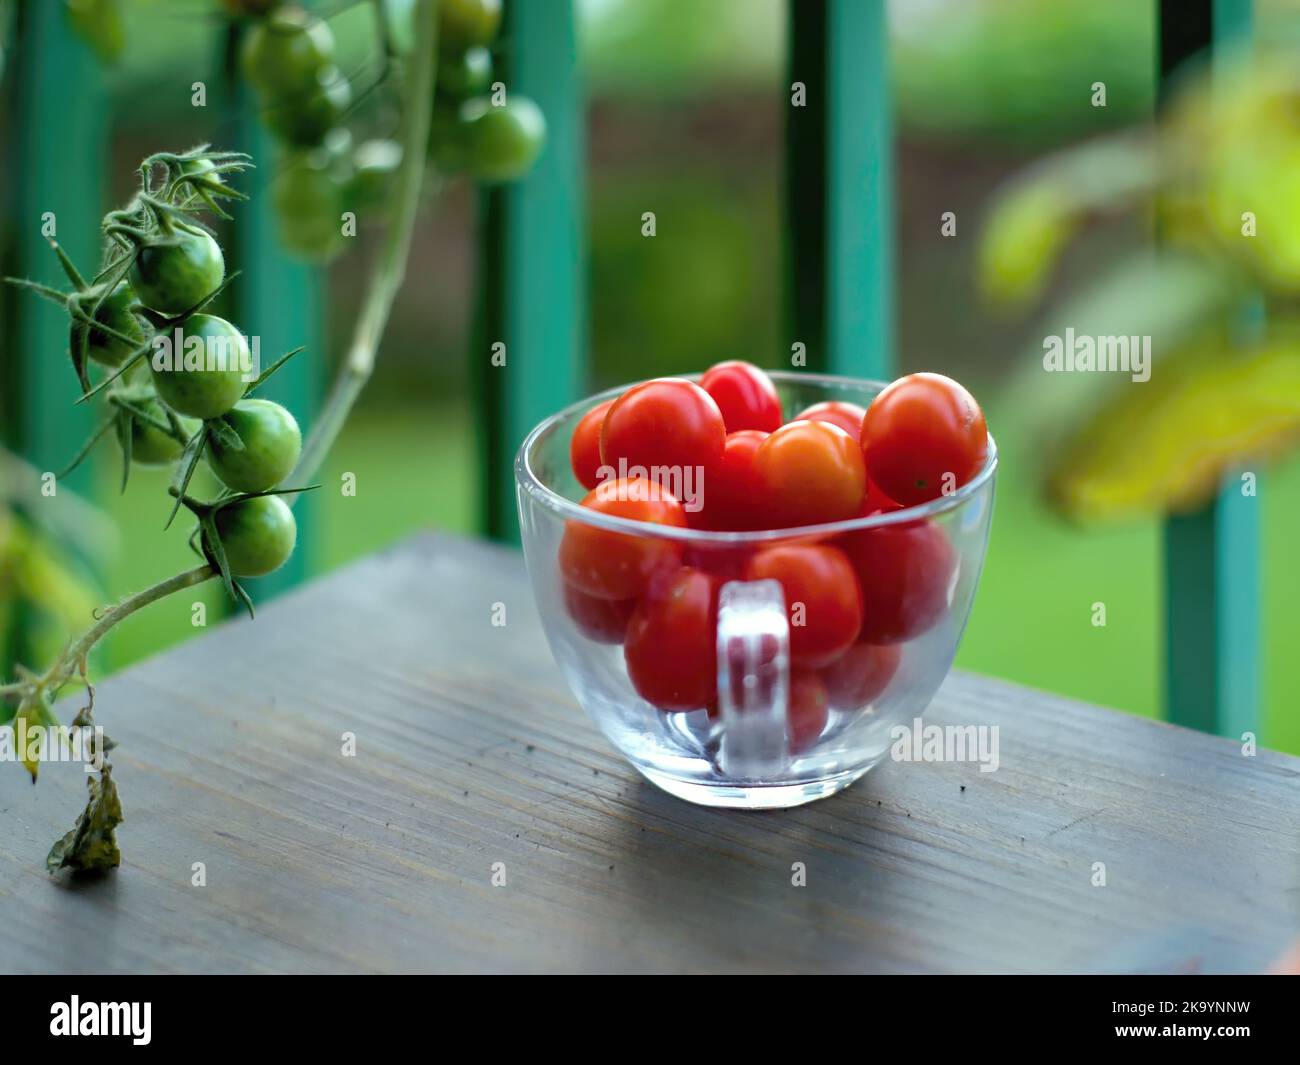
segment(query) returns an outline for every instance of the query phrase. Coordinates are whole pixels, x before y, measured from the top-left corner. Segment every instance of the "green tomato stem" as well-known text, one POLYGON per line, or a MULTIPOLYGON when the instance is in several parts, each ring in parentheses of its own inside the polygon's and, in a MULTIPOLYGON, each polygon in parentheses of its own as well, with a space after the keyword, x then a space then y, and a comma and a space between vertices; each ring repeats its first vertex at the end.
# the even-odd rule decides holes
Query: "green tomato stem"
POLYGON ((213 577, 216 573, 207 563, 181 573, 138 592, 105 611, 96 623, 68 647, 38 682, 40 687, 49 691, 55 691, 72 676, 92 648, 112 627, 139 610, 171 594, 197 585, 213 577))
POLYGON ((318 471, 348 417, 349 412, 372 373, 376 353, 390 315, 394 299, 403 282, 424 178, 425 151, 432 114, 433 92, 437 69, 437 0, 422 0, 418 9, 417 38, 410 81, 409 102, 402 139, 402 160, 396 176, 396 210, 368 288, 347 356, 339 372, 326 403, 309 432, 296 468, 286 480, 293 485, 310 481, 318 471))

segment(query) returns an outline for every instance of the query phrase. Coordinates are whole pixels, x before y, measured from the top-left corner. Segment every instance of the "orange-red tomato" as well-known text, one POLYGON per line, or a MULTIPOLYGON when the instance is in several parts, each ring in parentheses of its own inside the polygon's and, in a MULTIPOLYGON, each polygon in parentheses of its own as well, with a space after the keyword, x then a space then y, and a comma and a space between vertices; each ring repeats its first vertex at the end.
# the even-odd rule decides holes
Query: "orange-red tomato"
POLYGON ((759 447, 769 434, 755 430, 741 430, 727 435, 721 457, 714 469, 707 474, 701 491, 703 506, 698 513, 687 513, 692 527, 715 530, 752 530, 764 527, 763 489, 756 472, 755 459, 759 447))
POLYGON ((984 414, 966 388, 943 375, 917 372, 894 381, 875 397, 862 424, 860 440, 870 478, 888 497, 906 506, 921 504, 948 493, 971 480, 983 466, 987 456, 987 431, 984 414))
POLYGON ((716 466, 724 447, 726 431, 721 413, 711 396, 696 384, 683 379, 665 378, 642 383, 629 389, 613 403, 606 415, 601 434, 600 448, 603 462, 617 470, 620 476, 636 476, 632 467, 643 467, 647 472, 656 467, 666 468, 684 475, 684 471, 702 469, 709 473, 716 466), (627 474, 620 467, 620 463, 626 463, 627 474))
MULTIPOLYGON (((599 528, 576 519, 567 521, 559 550, 559 563, 564 579, 577 590, 600 599, 626 600, 638 597, 654 574, 677 565, 681 556, 680 544, 648 533, 623 533, 599 528)), ((676 498, 649 480, 616 479, 604 483, 586 496, 581 505, 607 515, 679 528, 686 527, 685 512, 676 498)))
POLYGON ((837 547, 823 544, 778 545, 759 550, 745 566, 745 580, 775 579, 780 582, 784 591, 790 630, 790 654, 794 665, 814 667, 828 665, 849 649, 858 637, 863 617, 863 599, 854 570, 847 556, 837 547))
POLYGON ((661 574, 652 581, 629 621, 624 650, 629 679, 640 696, 663 711, 693 711, 715 704, 717 679, 716 632, 720 579, 687 566, 672 572, 661 574))
POLYGON ((947 613, 949 588, 956 570, 957 558, 942 528, 929 521, 917 521, 862 530, 844 535, 838 541, 855 568, 862 592, 863 616, 860 639, 869 644, 892 644, 912 639, 935 625, 947 613))
POLYGON ((579 481, 586 489, 595 489, 599 483, 598 469, 602 466, 600 451, 600 436, 605 416, 614 401, 608 400, 598 405, 584 415, 575 428, 570 443, 570 455, 572 470, 579 481))
POLYGON ((758 482, 762 488, 763 504, 772 528, 790 528, 852 518, 859 514, 865 498, 866 478, 861 449, 852 437, 838 427, 819 421, 792 421, 773 432, 758 448, 754 461, 758 482))
POLYGON ((623 642, 630 618, 637 604, 637 600, 613 600, 596 598, 563 581, 564 600, 567 612, 579 631, 590 640, 604 644, 619 644, 623 642))
POLYGON ((856 440, 860 438, 866 410, 860 405, 844 401, 826 401, 812 405, 795 416, 791 421, 820 421, 840 427, 856 440))
POLYGON ((876 645, 858 642, 840 658, 822 671, 832 707, 839 710, 856 710, 868 705, 884 693, 897 670, 902 655, 898 645, 876 645))
POLYGON ((748 362, 734 360, 717 363, 701 377, 700 385, 716 402, 721 412, 728 433, 746 430, 773 431, 782 424, 782 407, 773 382, 764 371, 748 362))

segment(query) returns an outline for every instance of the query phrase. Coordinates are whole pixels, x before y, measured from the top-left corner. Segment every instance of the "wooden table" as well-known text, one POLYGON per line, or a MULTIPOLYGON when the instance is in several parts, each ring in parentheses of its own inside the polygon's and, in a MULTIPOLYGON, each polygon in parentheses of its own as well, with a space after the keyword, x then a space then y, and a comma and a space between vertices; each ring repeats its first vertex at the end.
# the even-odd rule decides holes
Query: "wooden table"
POLYGON ((549 656, 520 557, 505 549, 429 534, 373 557, 267 606, 255 622, 234 621, 100 685, 96 718, 121 745, 114 758, 127 818, 119 832, 125 863, 114 876, 83 884, 47 876, 43 856, 83 803, 84 775, 76 765, 46 766, 36 789, 17 765, 0 765, 0 971, 812 970, 817 971, 1259 971, 1300 929, 1300 759, 1265 751, 1244 758, 1238 744, 969 675, 953 674, 931 708, 928 721, 1001 726, 1001 769, 981 774, 975 764, 885 763, 843 794, 793 811, 755 814, 698 809, 659 792, 620 760, 578 708, 549 656), (507 626, 492 626, 493 603, 506 603, 507 626), (806 864, 807 886, 792 886, 794 862, 806 864), (345 732, 356 734, 356 757, 342 756, 345 732), (192 886, 194 863, 204 862, 206 886, 192 886), (493 886, 494 863, 504 863, 505 886, 493 886), (1097 862, 1105 864, 1105 886, 1093 886, 1097 862))

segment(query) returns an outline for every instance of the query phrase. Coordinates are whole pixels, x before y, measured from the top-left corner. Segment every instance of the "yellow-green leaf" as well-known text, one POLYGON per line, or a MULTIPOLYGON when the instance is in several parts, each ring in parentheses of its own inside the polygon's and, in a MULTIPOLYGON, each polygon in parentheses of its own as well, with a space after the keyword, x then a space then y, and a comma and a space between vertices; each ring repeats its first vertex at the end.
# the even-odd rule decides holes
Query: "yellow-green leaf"
POLYGON ((40 758, 49 740, 48 730, 59 723, 41 694, 32 694, 23 699, 12 722, 12 726, 15 731, 13 740, 17 755, 35 783, 38 777, 40 758))
POLYGON ((1300 343, 1275 341, 1244 355, 1212 348, 1170 356, 1158 363, 1149 383, 1126 383, 1073 440, 1049 476, 1049 496, 1060 511, 1074 520, 1089 521, 1190 510, 1211 499, 1226 473, 1284 452, 1300 440, 1300 343))
POLYGON ((1085 221, 1096 215, 1131 207, 1156 188, 1162 171, 1153 144, 1126 136, 1088 143, 1053 156, 1016 179, 998 195, 985 225, 978 252, 978 278, 985 297, 996 306, 1013 307, 1029 304, 1039 296, 1068 241, 1085 221))

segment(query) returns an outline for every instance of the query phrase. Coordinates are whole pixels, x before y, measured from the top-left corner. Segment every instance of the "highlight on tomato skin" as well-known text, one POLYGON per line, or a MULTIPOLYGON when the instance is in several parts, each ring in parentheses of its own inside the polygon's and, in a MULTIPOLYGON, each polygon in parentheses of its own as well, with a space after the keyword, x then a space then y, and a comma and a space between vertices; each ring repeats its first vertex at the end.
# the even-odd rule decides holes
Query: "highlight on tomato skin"
POLYGON ((896 644, 915 638, 938 624, 948 611, 949 595, 959 565, 957 555, 942 527, 928 519, 859 530, 841 535, 837 542, 855 569, 863 599, 863 620, 858 640, 872 644, 896 644))
POLYGON ((914 373, 893 381, 875 397, 862 424, 860 439, 869 478, 890 498, 906 506, 919 505, 946 495, 972 480, 981 470, 987 458, 987 427, 982 410, 968 391, 956 381, 935 373, 914 373))
POLYGON ((770 433, 782 424, 782 405, 774 384, 769 376, 757 366, 741 360, 731 360, 715 364, 701 378, 700 385, 716 402, 723 417, 727 434, 745 430, 755 430, 770 433))
POLYGON ((688 567, 656 574, 635 610, 628 625, 624 651, 628 676, 640 697, 664 712, 685 712, 704 709, 717 702, 717 620, 719 595, 722 581, 714 575, 688 567))
MULTIPOLYGON (((626 600, 637 598, 657 572, 676 567, 680 560, 682 547, 672 540, 650 534, 629 533, 600 528, 579 519, 570 519, 566 524, 559 550, 559 564, 564 579, 577 590, 599 599, 626 600)), ((618 479, 602 483, 584 498, 582 505, 602 514, 671 527, 686 528, 686 516, 682 505, 672 494, 648 480, 618 479)))
POLYGON ((841 428, 856 440, 860 439, 867 409, 855 403, 844 401, 826 401, 813 404, 798 414, 790 421, 821 421, 841 428))
POLYGON ((606 414, 601 432, 600 449, 603 463, 611 467, 621 476, 635 466, 649 471, 657 467, 679 473, 701 469, 711 472, 721 456, 725 443, 726 431, 721 412, 712 397, 693 382, 678 378, 661 378, 633 386, 616 399, 606 414))

